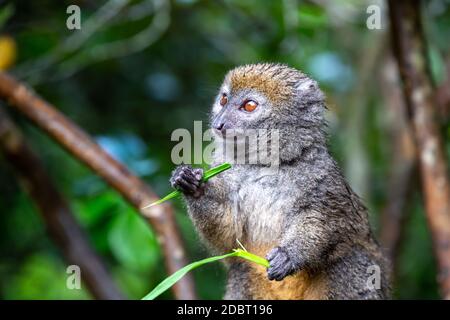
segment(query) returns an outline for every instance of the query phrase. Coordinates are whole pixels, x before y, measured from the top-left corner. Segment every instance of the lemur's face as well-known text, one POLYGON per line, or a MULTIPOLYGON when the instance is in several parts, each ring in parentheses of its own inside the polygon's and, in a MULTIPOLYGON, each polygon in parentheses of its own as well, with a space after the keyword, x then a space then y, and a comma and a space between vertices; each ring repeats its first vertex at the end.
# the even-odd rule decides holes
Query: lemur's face
POLYGON ((216 98, 213 106, 212 115, 212 121, 211 125, 216 134, 220 135, 224 135, 227 130, 252 129, 260 128, 261 123, 269 116, 271 106, 269 101, 263 94, 249 88, 234 91, 230 90, 230 87, 224 84, 216 98))
POLYGON ((238 67, 230 71, 227 75, 214 102, 211 115, 211 126, 217 136, 222 136, 229 130, 261 129, 280 128, 284 126, 311 124, 321 118, 321 112, 317 112, 321 107, 314 109, 313 105, 321 101, 323 97, 315 81, 298 71, 284 65, 263 63, 238 67))

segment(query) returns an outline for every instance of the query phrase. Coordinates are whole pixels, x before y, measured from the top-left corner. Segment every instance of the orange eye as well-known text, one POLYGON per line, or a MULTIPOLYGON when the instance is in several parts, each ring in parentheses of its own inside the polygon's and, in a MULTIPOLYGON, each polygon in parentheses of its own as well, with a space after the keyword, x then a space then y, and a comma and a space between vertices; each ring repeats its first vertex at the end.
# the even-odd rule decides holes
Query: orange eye
POLYGON ((245 111, 250 112, 254 111, 258 105, 257 102, 256 102, 252 100, 249 100, 245 102, 242 106, 242 107, 245 111))
POLYGON ((228 102, 228 98, 226 94, 222 94, 222 96, 220 100, 220 104, 221 106, 225 106, 228 102))

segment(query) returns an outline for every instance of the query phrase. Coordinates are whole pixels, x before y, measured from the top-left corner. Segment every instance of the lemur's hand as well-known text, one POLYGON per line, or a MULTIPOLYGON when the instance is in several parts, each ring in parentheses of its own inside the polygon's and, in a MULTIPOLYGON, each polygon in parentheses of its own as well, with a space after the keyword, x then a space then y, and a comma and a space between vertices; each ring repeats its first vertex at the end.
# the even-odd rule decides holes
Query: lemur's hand
POLYGON ((202 182, 203 174, 203 169, 199 168, 194 169, 187 165, 183 165, 178 167, 172 172, 172 176, 170 179, 171 186, 176 189, 179 190, 185 194, 191 195, 195 197, 200 197, 203 193, 203 186, 202 182))
POLYGON ((267 254, 266 258, 269 262, 269 268, 267 269, 268 279, 271 280, 281 281, 287 276, 293 273, 296 269, 291 259, 286 251, 281 247, 276 247, 267 254))

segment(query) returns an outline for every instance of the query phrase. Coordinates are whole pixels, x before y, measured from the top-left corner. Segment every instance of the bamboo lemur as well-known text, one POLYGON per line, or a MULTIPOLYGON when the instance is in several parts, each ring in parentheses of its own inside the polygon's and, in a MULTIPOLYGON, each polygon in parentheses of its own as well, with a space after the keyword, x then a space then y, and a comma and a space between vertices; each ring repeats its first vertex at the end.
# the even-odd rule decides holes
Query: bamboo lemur
MULTIPOLYGON (((228 73, 215 100, 211 114, 211 120, 218 151, 228 129, 277 129, 279 133, 279 166, 277 174, 264 174, 264 165, 252 164, 234 164, 232 168, 205 183, 201 183, 203 170, 180 165, 173 173, 171 180, 172 186, 183 191, 190 216, 200 234, 215 253, 225 253, 236 247, 237 238, 249 252, 266 257, 271 265, 268 269, 236 257, 226 262, 228 273, 226 299, 384 299, 389 298, 388 270, 382 254, 369 226, 367 211, 361 201, 348 185, 339 168, 327 149, 323 114, 325 109, 324 96, 316 82, 297 70, 284 65, 264 63, 237 67, 228 73), (369 280, 380 269, 380 287, 369 280)), ((225 158, 222 152, 215 152, 213 165, 234 160, 225 158)))

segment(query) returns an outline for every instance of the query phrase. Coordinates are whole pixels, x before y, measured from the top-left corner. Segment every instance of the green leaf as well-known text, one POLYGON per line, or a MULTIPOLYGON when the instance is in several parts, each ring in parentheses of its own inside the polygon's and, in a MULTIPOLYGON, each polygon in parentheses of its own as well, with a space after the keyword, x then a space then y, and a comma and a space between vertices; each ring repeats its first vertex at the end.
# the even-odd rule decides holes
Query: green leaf
POLYGON ((185 275, 189 272, 205 264, 213 262, 231 257, 239 257, 253 262, 261 265, 267 268, 269 264, 267 260, 259 256, 250 253, 241 249, 234 249, 233 252, 224 255, 211 257, 198 261, 192 263, 180 269, 164 280, 141 300, 153 300, 168 289, 178 281, 185 275))
POLYGON ((151 229, 149 229, 144 220, 138 216, 130 209, 120 214, 116 215, 108 234, 108 242, 112 253, 117 260, 127 269, 142 272, 154 269, 158 262, 160 250, 155 236, 151 229))
POLYGON ((258 264, 262 266, 267 268, 269 267, 269 263, 266 259, 254 254, 248 252, 241 249, 235 249, 234 252, 235 252, 237 257, 243 258, 258 264))
MULTIPOLYGON (((228 163, 224 163, 222 164, 217 166, 205 172, 203 179, 204 183, 210 179, 220 173, 231 168, 231 165, 228 163)), ((181 191, 175 190, 164 197, 140 209, 145 209, 157 205, 181 195, 181 191)))
POLYGON ((14 13, 14 6, 11 4, 9 4, 2 8, 0 8, 0 28, 4 27, 3 26, 7 21, 14 13))
POLYGON ((158 205, 168 200, 172 199, 181 195, 181 192, 177 190, 175 190, 159 200, 154 202, 149 205, 146 206, 141 209, 144 209, 149 208, 153 206, 158 205))
POLYGON ((298 14, 299 16, 299 23, 302 28, 307 28, 312 29, 316 28, 321 28, 326 26, 328 22, 328 19, 325 11, 320 7, 315 5, 311 5, 305 4, 307 5, 300 5, 298 14))
POLYGON ((68 299, 89 299, 89 295, 84 286, 79 290, 71 290, 66 285, 68 275, 66 272, 66 265, 57 258, 48 253, 40 252, 26 257, 19 268, 12 273, 8 281, 2 289, 3 298, 8 299, 22 299, 26 300, 39 299, 53 299, 56 297, 63 300, 68 299))
POLYGON ((227 163, 224 163, 211 169, 206 172, 203 178, 203 181, 207 181, 218 174, 222 172, 231 168, 231 164, 227 163))
POLYGON ((207 258, 199 261, 194 262, 180 269, 164 280, 157 286, 148 294, 141 300, 152 300, 164 292, 168 289, 178 281, 185 275, 190 271, 203 265, 209 263, 213 262, 230 257, 236 256, 236 252, 232 252, 224 255, 207 258))

